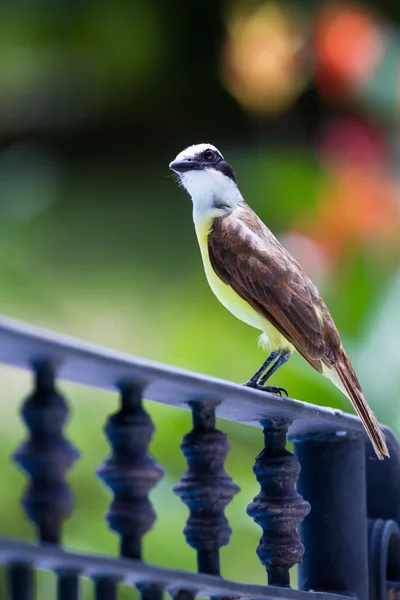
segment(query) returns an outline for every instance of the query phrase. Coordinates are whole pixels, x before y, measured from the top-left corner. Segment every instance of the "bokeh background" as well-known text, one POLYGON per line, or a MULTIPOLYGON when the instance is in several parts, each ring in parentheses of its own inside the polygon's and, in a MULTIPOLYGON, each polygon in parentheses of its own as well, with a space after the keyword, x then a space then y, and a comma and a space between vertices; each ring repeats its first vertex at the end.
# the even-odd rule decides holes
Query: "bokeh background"
MULTIPOLYGON (((355 4, 348 2, 270 0, 201 2, 197 0, 30 1, 16 0, 0 7, 0 313, 124 351, 239 382, 245 381, 265 357, 257 345, 257 332, 236 320, 214 298, 205 281, 191 219, 191 199, 172 181, 167 163, 186 145, 206 141, 214 143, 234 166, 243 195, 317 283, 335 319, 368 398, 379 419, 400 433, 398 394, 400 386, 400 187, 399 175, 400 59, 400 5, 396 0, 355 4)), ((76 496, 76 511, 65 527, 65 546, 78 550, 117 554, 117 539, 102 521, 111 497, 93 474, 109 451, 101 429, 108 414, 117 408, 117 396, 62 384, 72 410, 66 433, 83 455, 68 477, 76 496)), ((188 512, 171 490, 186 468, 178 446, 191 425, 189 413, 147 404, 158 430, 150 449, 165 469, 165 477, 152 494, 159 520, 144 541, 146 559, 157 564, 195 570, 195 556, 180 534, 188 512)), ((254 553, 261 531, 245 514, 245 506, 259 490, 251 469, 262 442, 260 431, 221 422, 233 446, 225 467, 243 489, 226 510, 234 531, 230 546, 222 550, 222 575, 242 581, 265 583, 265 574, 254 553)), ((0 444, 2 484, 0 488, 0 533, 34 539, 32 527, 24 518, 19 503, 26 479, 8 460, 26 434, 17 411, 31 384, 29 376, 3 368, 1 372, 0 444)), ((296 356, 274 378, 273 383, 287 387, 292 397, 351 410, 346 398, 296 356)), ((55 588, 51 575, 39 576, 39 598, 49 597, 55 588)), ((86 583, 83 591, 88 599, 91 585, 86 583)))

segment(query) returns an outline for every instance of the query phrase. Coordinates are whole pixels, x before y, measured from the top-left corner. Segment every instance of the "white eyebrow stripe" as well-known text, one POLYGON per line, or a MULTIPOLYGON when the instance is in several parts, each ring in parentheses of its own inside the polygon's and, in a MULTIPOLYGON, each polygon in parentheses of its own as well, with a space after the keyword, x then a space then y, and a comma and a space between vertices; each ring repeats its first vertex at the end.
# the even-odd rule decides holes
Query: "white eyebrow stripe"
POLYGON ((200 143, 202 144, 197 144, 190 146, 186 148, 177 155, 175 160, 186 160, 190 158, 193 158, 200 154, 206 150, 210 149, 218 153, 218 154, 223 160, 224 158, 221 153, 214 145, 205 143, 200 143))

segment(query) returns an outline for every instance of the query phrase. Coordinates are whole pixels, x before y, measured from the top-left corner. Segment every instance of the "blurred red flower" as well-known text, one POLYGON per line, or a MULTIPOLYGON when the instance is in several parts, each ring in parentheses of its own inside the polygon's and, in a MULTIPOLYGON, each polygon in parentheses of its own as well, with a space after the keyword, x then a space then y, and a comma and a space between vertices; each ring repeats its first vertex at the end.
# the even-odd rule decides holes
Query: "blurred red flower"
POLYGON ((387 153, 381 136, 365 124, 354 119, 335 119, 328 124, 320 137, 319 152, 326 174, 326 180, 321 190, 316 213, 311 221, 300 220, 295 225, 295 230, 309 236, 320 244, 327 253, 330 261, 335 262, 346 252, 357 249, 366 242, 371 243, 378 240, 386 239, 399 245, 400 219, 398 200, 400 190, 398 185, 387 166, 387 153))
POLYGON ((315 79, 322 92, 330 94, 347 93, 363 84, 371 75, 383 56, 384 46, 382 33, 375 17, 365 8, 357 5, 344 2, 326 2, 316 15, 314 39, 315 69, 315 79))

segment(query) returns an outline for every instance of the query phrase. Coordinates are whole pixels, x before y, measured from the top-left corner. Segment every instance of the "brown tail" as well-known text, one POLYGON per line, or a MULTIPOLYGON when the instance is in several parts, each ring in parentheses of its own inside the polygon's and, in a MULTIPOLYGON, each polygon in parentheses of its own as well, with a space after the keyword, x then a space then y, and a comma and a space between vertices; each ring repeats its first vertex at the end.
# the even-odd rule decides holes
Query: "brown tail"
POLYGON ((338 361, 333 367, 337 373, 351 401, 353 406, 357 412, 368 435, 374 448, 376 454, 379 459, 383 460, 385 456, 390 457, 386 443, 384 434, 376 418, 367 403, 362 393, 360 385, 354 372, 349 360, 344 352, 338 361))

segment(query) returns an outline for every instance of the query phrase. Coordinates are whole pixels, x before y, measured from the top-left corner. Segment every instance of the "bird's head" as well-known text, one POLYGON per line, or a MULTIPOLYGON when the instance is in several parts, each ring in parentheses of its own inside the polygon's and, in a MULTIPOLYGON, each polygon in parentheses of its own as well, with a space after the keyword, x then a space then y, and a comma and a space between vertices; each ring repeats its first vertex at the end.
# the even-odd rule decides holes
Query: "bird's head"
POLYGON ((237 187, 235 175, 231 165, 227 163, 217 148, 211 144, 202 143, 190 146, 179 153, 173 161, 169 164, 169 168, 176 174, 178 180, 191 196, 195 204, 202 204, 204 208, 212 202, 221 204, 222 201, 228 204, 237 204, 239 192, 237 187))

